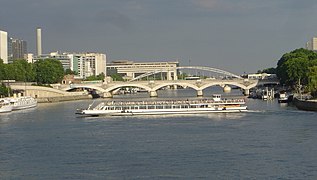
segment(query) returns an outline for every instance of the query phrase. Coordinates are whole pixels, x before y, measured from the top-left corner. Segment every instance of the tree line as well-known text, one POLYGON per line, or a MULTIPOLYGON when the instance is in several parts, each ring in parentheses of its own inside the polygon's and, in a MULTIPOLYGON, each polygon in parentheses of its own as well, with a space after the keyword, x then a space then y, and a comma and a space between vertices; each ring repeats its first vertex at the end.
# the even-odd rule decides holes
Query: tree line
POLYGON ((39 60, 34 63, 29 63, 25 60, 21 59, 22 60, 16 60, 12 63, 10 64, 4 64, 2 60, 0 58, 0 80, 12 80, 26 82, 34 82, 38 85, 50 84, 59 82, 63 79, 64 75, 64 70, 62 65, 61 62, 55 59, 51 59, 39 60))
POLYGON ((263 70, 262 72, 271 73, 275 73, 279 79, 281 84, 287 86, 291 87, 294 89, 298 89, 300 84, 302 86, 304 91, 308 92, 317 93, 317 53, 313 51, 301 48, 284 54, 278 61, 276 68, 268 68, 263 70))
POLYGON ((6 85, 6 81, 13 80, 23 82, 33 82, 37 85, 43 85, 55 83, 60 82, 63 78, 64 74, 64 70, 62 66, 61 62, 55 59, 51 59, 39 60, 34 63, 28 63, 25 59, 16 60, 12 63, 8 64, 4 64, 2 59, 0 59, 0 81, 2 82, 0 85, 0 96, 7 96, 11 91, 6 85))

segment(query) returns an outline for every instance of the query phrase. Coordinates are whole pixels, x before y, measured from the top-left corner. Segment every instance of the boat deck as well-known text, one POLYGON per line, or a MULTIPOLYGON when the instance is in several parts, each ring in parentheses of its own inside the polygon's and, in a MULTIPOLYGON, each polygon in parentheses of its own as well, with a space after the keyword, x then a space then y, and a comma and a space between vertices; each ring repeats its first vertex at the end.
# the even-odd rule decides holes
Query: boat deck
POLYGON ((103 105, 110 106, 120 106, 139 105, 169 105, 174 104, 178 105, 185 104, 244 104, 246 100, 242 99, 228 99, 230 100, 225 99, 218 101, 217 101, 210 99, 202 99, 200 100, 169 100, 151 101, 107 101, 103 102, 103 105))

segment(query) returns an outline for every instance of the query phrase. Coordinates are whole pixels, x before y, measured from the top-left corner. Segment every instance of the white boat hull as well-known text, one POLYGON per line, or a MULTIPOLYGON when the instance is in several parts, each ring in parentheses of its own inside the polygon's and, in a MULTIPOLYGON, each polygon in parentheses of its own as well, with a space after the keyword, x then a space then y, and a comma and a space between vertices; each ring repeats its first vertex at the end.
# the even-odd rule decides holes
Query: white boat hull
POLYGON ((37 106, 37 103, 30 103, 32 104, 19 105, 13 106, 13 109, 11 110, 20 110, 25 109, 32 108, 37 106))
POLYGON ((224 109, 206 108, 185 109, 169 109, 161 110, 163 109, 143 110, 133 110, 123 111, 117 110, 119 111, 114 110, 112 111, 106 110, 108 111, 102 110, 82 110, 77 113, 77 114, 93 116, 97 116, 101 115, 106 116, 122 116, 143 115, 156 115, 177 114, 195 114, 216 113, 222 113, 243 112, 247 112, 247 107, 245 106, 243 107, 228 108, 224 109))
POLYGON ((146 101, 118 101, 120 102, 111 101, 103 102, 92 108, 92 104, 91 103, 87 109, 77 110, 77 114, 91 116, 107 115, 110 116, 121 116, 144 115, 151 115, 182 114, 193 114, 216 113, 246 112, 248 107, 244 105, 245 103, 244 99, 221 99, 221 96, 215 94, 212 99, 180 100, 168 100, 146 101))
POLYGON ((2 113, 11 112, 12 110, 12 106, 11 105, 8 105, 0 107, 0 113, 2 113))

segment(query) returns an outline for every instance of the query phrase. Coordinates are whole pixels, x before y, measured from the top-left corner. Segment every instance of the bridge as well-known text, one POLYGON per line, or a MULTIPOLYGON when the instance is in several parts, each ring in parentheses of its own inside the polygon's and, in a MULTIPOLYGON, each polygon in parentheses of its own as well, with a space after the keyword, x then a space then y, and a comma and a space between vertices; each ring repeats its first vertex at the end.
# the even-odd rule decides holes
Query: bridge
POLYGON ((238 87, 244 90, 244 95, 248 95, 250 89, 255 87, 260 84, 271 84, 277 82, 268 81, 262 82, 258 80, 238 79, 227 80, 207 79, 201 79, 197 80, 172 80, 144 81, 122 82, 117 81, 106 84, 73 84, 67 87, 62 90, 67 91, 76 88, 87 88, 96 90, 98 94, 100 94, 104 97, 113 97, 113 92, 118 89, 126 87, 135 87, 143 89, 150 93, 150 97, 157 97, 157 92, 158 90, 168 86, 179 86, 189 88, 196 90, 198 96, 203 96, 203 90, 209 87, 214 86, 219 86, 223 88, 230 85, 238 87))
MULTIPOLYGON (((177 69, 196 69, 201 70, 208 71, 221 74, 231 78, 227 79, 213 79, 215 78, 192 80, 179 80, 175 78, 172 80, 151 80, 145 81, 139 80, 143 78, 160 72, 160 71, 149 72, 141 75, 129 81, 121 82, 123 81, 114 81, 106 83, 92 84, 73 84, 61 86, 57 90, 53 88, 46 88, 45 91, 51 91, 51 93, 65 95, 63 92, 67 93, 73 89, 90 89, 94 90, 103 97, 109 98, 112 97, 115 91, 121 88, 128 87, 133 87, 140 88, 145 90, 149 93, 150 97, 158 97, 157 92, 158 90, 168 86, 172 86, 176 87, 179 86, 189 88, 196 90, 198 96, 203 96, 203 90, 209 87, 214 86, 219 86, 223 88, 230 86, 235 86, 241 88, 244 92, 245 95, 248 95, 250 89, 262 84, 275 84, 279 82, 272 80, 267 80, 265 81, 249 79, 244 79, 241 77, 232 73, 222 70, 214 68, 206 67, 193 66, 191 67, 177 67, 177 69)), ((32 87, 23 87, 28 89, 31 94, 35 94, 34 92, 39 90, 34 86, 32 87)), ((10 87, 14 89, 16 87, 12 86, 10 87)))

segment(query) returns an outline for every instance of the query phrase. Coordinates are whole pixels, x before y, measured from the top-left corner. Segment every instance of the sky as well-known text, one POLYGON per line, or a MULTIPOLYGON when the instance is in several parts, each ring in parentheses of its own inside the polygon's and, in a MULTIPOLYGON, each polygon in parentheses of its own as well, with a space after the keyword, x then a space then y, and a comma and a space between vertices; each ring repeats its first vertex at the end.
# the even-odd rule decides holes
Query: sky
POLYGON ((295 49, 305 47, 306 42, 310 40, 313 36, 317 36, 317 0, 194 0, 0 0, 0 29, 8 32, 10 37, 26 40, 28 44, 28 51, 35 54, 36 40, 36 27, 42 27, 42 40, 43 54, 55 51, 64 52, 95 52, 106 53, 108 62, 115 60, 126 59, 136 61, 179 61, 181 66, 207 66, 222 69, 234 73, 250 73, 267 68, 274 67, 282 55, 295 49))

